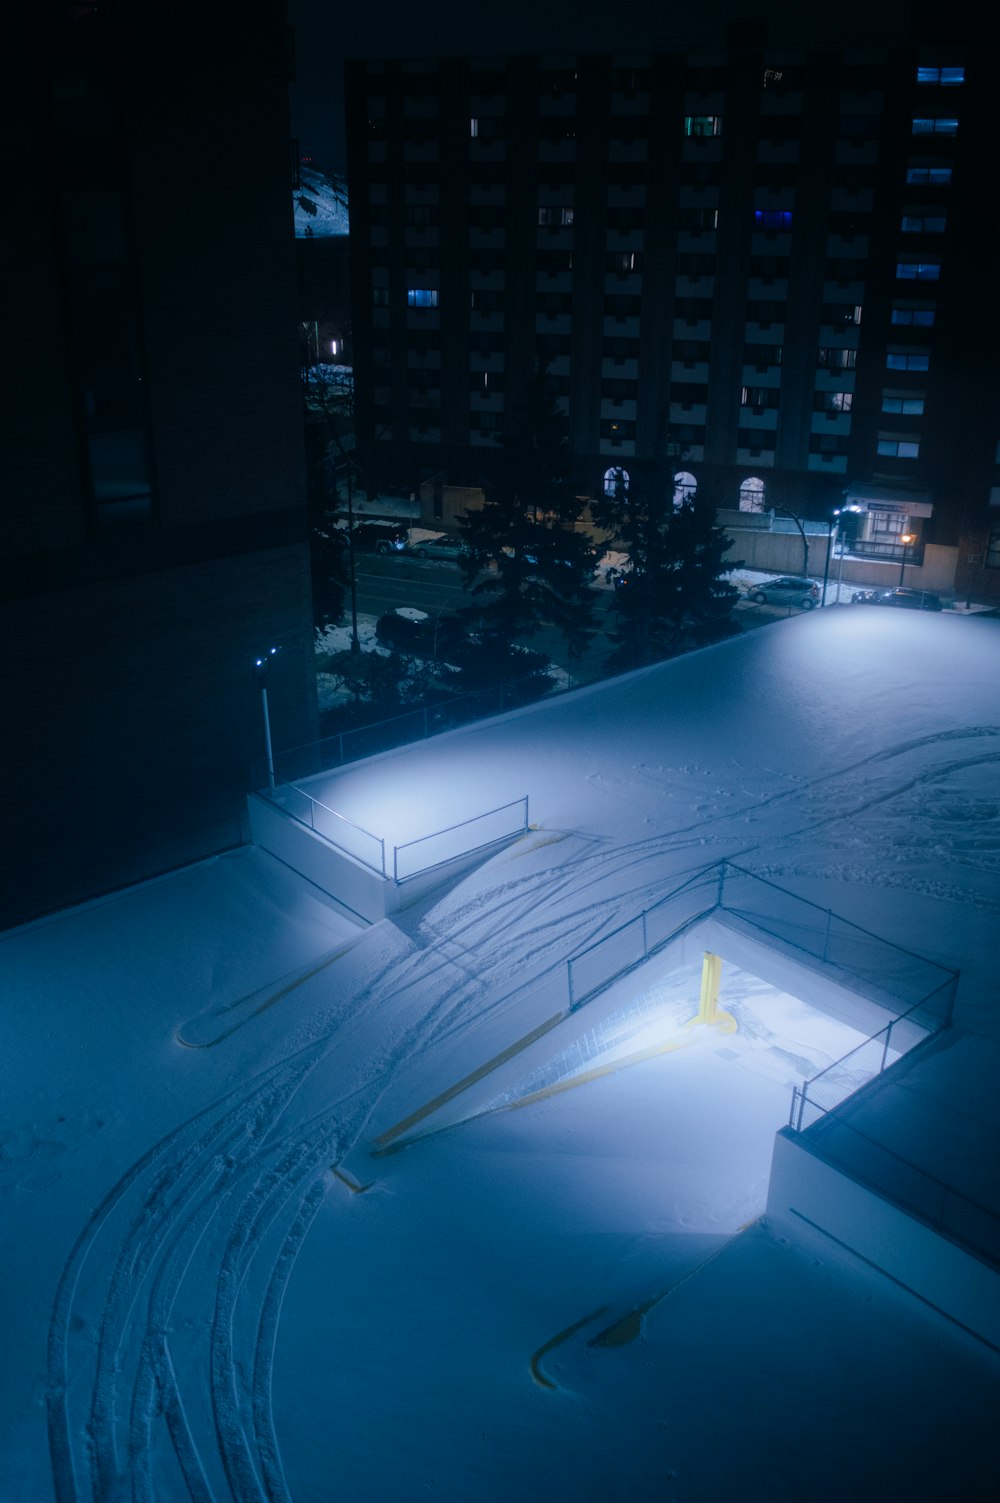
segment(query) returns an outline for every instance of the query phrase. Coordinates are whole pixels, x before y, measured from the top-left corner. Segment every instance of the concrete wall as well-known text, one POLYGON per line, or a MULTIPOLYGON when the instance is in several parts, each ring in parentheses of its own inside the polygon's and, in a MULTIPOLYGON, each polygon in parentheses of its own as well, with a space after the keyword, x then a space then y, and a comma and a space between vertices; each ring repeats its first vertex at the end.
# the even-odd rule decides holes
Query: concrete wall
POLYGON ((776 1135, 767 1208, 768 1217, 796 1224, 799 1218, 820 1229, 958 1323, 1000 1349, 1000 1273, 828 1163, 812 1149, 807 1139, 785 1128, 776 1135))
MULTIPOLYGON (((803 547, 800 535, 726 528, 734 543, 728 557, 750 570, 776 573, 803 574, 803 547)), ((948 596, 954 592, 958 548, 927 544, 922 565, 906 564, 904 583, 910 587, 926 589, 948 596)), ((849 555, 843 560, 843 577, 852 583, 875 588, 891 588, 900 584, 900 561, 855 558, 849 555)), ((822 581, 826 562, 827 538, 818 533, 809 537, 809 576, 822 581)), ((835 582, 842 568, 835 545, 829 568, 829 581, 835 582)))
MULTIPOLYGON (((496 841, 396 883, 356 860, 317 832, 255 793, 247 798, 247 816, 252 840, 362 918, 371 923, 406 909, 430 892, 473 867, 505 841, 496 841)), ((386 861, 391 870, 392 851, 387 847, 386 861)))

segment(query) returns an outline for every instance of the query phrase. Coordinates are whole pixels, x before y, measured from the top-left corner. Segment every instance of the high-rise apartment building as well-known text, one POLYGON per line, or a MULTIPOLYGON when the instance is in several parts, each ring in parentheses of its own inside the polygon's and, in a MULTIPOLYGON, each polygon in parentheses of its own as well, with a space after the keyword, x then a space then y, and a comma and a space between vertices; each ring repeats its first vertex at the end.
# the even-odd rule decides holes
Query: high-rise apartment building
POLYGON ((346 68, 354 336, 359 432, 371 471, 411 487, 431 476, 462 486, 481 482, 497 435, 508 427, 540 362, 565 410, 581 494, 596 495, 622 469, 655 465, 680 491, 696 490, 720 508, 786 508, 808 518, 856 505, 862 541, 889 557, 906 545, 915 564, 927 542, 953 546, 959 568, 973 567, 979 590, 1000 595, 1000 483, 997 378, 1000 354, 990 193, 996 53, 993 49, 915 43, 891 47, 772 46, 746 30, 726 48, 635 55, 357 61, 346 68))
POLYGON ((240 842, 251 763, 263 755, 261 698, 254 672, 255 656, 281 645, 269 686, 274 736, 289 744, 316 734, 288 117, 289 58, 281 0, 168 7, 131 0, 17 6, 5 34, 4 143, 6 220, 0 613, 4 641, 0 923, 13 923, 240 842))

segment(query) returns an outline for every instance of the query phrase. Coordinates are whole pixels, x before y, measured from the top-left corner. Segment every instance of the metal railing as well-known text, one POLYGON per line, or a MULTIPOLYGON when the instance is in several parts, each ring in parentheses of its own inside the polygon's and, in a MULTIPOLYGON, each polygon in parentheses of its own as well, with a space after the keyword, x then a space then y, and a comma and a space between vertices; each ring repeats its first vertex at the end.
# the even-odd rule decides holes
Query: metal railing
POLYGON ((386 877, 385 840, 351 821, 298 786, 289 783, 282 784, 270 795, 271 801, 324 837, 336 846, 382 876, 386 877))
POLYGON ((578 1007, 615 980, 646 961, 695 922, 721 909, 751 928, 779 940, 827 974, 837 977, 852 989, 903 1017, 921 1011, 938 1029, 950 1021, 959 974, 893 944, 803 898, 725 860, 702 869, 663 898, 566 961, 569 1008, 578 1007))
MULTIPOLYGON (((528 828, 528 799, 527 795, 517 800, 392 848, 391 879, 398 884, 449 862, 525 832, 528 828)), ((287 816, 307 826, 341 852, 350 856, 383 878, 389 877, 385 839, 355 823, 296 784, 280 783, 273 791, 262 790, 260 796, 267 799, 287 816)))
POLYGON ((521 799, 461 822, 448 828, 394 847, 393 854, 393 880, 398 883, 410 877, 433 869, 455 858, 525 832, 528 828, 528 795, 521 799), (474 837, 470 845, 470 835, 474 837))
POLYGON ((829 1113, 904 1055, 944 1026, 939 1020, 928 1014, 919 1006, 893 1020, 884 1028, 799 1087, 794 1085, 789 1126, 800 1133, 829 1113))
POLYGON ((653 905, 567 960, 567 984, 570 1011, 577 1008, 662 949, 693 923, 711 914, 719 904, 722 864, 701 871, 653 905))
MULTIPOLYGON (((313 742, 276 753, 274 759, 275 771, 280 782, 296 781, 484 719, 536 702, 559 690, 555 680, 546 681, 535 676, 509 682, 419 707, 386 720, 349 728, 313 742)), ((252 783, 259 791, 267 782, 265 770, 255 765, 252 771, 252 783)))

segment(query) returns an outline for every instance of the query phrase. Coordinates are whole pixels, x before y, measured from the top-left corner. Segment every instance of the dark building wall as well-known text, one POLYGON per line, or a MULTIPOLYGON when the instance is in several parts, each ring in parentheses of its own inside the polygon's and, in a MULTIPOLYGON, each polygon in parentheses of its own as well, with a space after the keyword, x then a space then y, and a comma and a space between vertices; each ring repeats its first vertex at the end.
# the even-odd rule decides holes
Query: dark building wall
POLYGON ((276 642, 284 648, 272 676, 272 724, 277 745, 307 741, 316 731, 287 103, 286 32, 281 4, 150 7, 132 0, 114 5, 22 8, 13 36, 3 132, 7 189, 19 212, 4 281, 17 290, 5 333, 3 459, 5 527, 0 604, 5 640, 16 644, 5 687, 4 787, 17 792, 3 810, 7 885, 0 898, 0 922, 10 923, 241 841, 244 798, 263 745, 254 658, 276 642))
POLYGON ((992 294, 989 164, 995 48, 915 34, 893 46, 772 45, 757 27, 727 48, 624 59, 604 56, 353 63, 347 69, 349 177, 356 214, 351 254, 360 441, 400 485, 443 472, 449 483, 479 484, 489 471, 493 435, 514 423, 535 358, 548 359, 553 388, 565 402, 580 487, 593 495, 609 465, 683 466, 718 505, 736 505, 745 478, 762 479, 769 502, 822 517, 857 483, 933 498, 934 516, 920 524, 923 541, 955 545, 966 510, 982 515, 996 478, 997 300, 992 294), (917 69, 940 64, 965 68, 959 85, 927 82, 917 69), (936 280, 899 275, 900 262, 941 262, 936 280), (915 130, 915 120, 953 117, 958 129, 915 130), (934 314, 933 328, 899 321, 910 307, 934 314), (437 308, 408 305, 414 288, 437 293, 437 308), (950 171, 948 182, 912 180, 913 168, 950 171), (496 290, 496 305, 480 313, 476 288, 496 290), (929 369, 899 368, 899 360, 930 353, 929 369), (417 200, 426 205, 422 231, 412 225, 417 200))

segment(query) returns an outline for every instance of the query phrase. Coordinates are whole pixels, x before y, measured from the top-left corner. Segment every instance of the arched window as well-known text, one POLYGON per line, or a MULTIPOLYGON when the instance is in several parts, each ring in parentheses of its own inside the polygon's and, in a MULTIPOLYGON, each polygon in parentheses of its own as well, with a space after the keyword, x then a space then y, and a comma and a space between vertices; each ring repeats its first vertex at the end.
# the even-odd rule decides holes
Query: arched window
POLYGON ((762 479, 755 477, 749 477, 742 482, 740 489, 739 509, 742 511, 759 513, 765 511, 765 486, 762 479))
POLYGON ((697 482, 694 476, 688 472, 680 471, 674 474, 673 481, 674 486, 673 495, 673 503, 674 509, 678 509, 687 504, 693 504, 697 490, 697 482))
POLYGON ((611 467, 604 473, 603 488, 605 496, 612 497, 619 493, 627 495, 629 487, 629 473, 621 467, 611 467))

